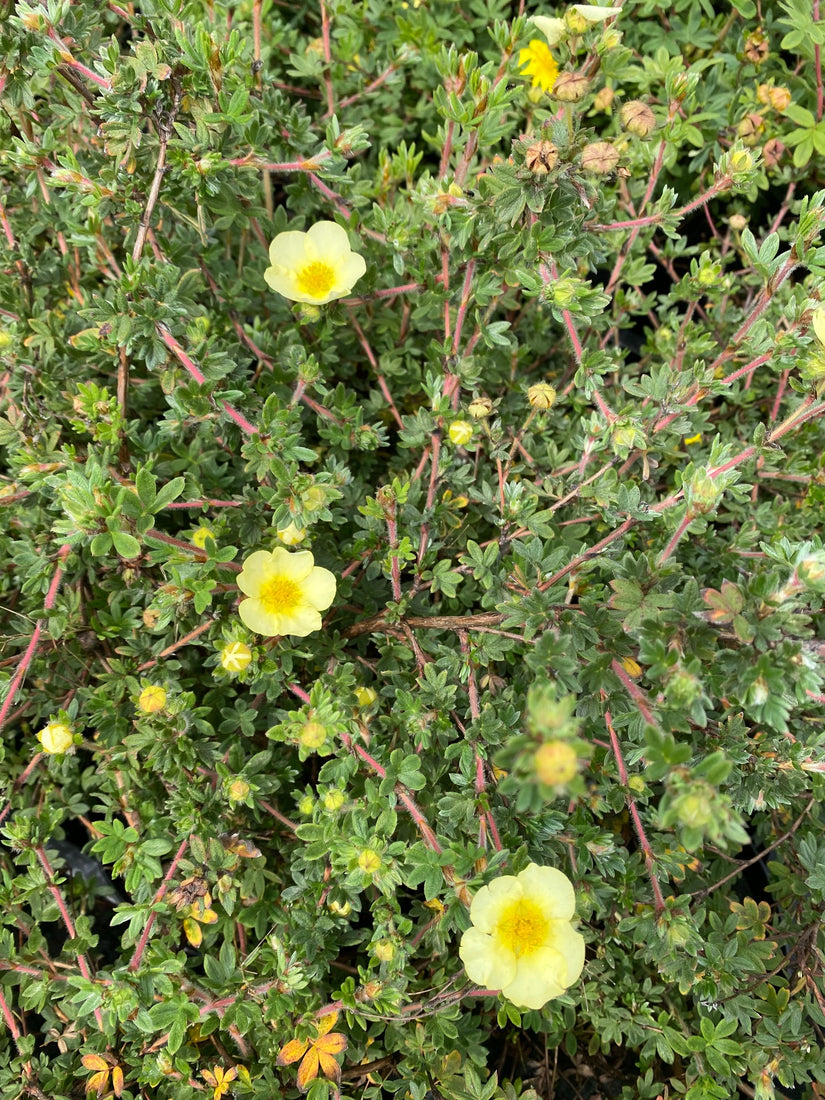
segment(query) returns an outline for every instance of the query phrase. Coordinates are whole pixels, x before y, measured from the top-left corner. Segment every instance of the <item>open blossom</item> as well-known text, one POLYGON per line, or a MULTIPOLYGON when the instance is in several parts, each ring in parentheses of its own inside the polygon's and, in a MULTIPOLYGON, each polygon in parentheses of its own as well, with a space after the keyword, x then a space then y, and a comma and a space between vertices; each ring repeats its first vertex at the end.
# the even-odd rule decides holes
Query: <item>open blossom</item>
POLYGON ((527 48, 520 50, 519 57, 519 65, 524 74, 530 77, 533 88, 540 88, 544 92, 550 92, 554 86, 559 73, 558 64, 546 44, 539 39, 532 39, 527 48))
POLYGON ((321 613, 331 605, 336 592, 336 578, 330 571, 314 565, 313 554, 308 551, 290 552, 280 546, 271 551, 256 551, 247 558, 238 577, 238 587, 248 598, 241 601, 238 612, 242 621, 250 630, 266 636, 283 635, 303 637, 320 628, 322 624, 321 613))
POLYGON ((320 221, 311 226, 307 232, 289 231, 278 234, 271 243, 269 251, 270 266, 264 271, 264 279, 272 289, 292 301, 314 305, 324 304, 349 294, 355 284, 366 272, 366 264, 362 255, 352 252, 347 231, 333 221, 320 221))
POLYGON ((463 934, 459 951, 469 979, 486 988, 497 989, 517 1007, 539 1009, 549 1000, 560 995, 577 980, 583 970, 585 950, 584 939, 574 928, 575 896, 570 880, 556 868, 531 864, 517 876, 501 876, 477 892, 472 902, 470 913, 472 927, 463 934))

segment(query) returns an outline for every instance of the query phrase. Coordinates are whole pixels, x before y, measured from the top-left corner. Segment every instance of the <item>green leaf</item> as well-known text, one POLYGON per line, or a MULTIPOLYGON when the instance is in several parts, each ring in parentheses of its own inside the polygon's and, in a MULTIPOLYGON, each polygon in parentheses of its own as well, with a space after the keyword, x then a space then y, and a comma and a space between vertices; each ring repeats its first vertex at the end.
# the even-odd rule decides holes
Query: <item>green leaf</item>
POLYGON ((117 554, 124 559, 131 560, 139 556, 141 552, 141 548, 140 544, 136 538, 127 532, 117 530, 111 533, 111 539, 117 554))

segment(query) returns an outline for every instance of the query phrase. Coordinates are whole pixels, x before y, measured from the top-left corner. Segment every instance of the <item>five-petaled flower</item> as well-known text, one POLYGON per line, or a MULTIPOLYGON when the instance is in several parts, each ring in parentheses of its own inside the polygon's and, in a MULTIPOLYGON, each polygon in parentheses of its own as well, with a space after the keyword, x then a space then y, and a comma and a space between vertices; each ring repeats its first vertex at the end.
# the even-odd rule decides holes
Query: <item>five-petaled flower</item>
POLYGON ((228 1091, 230 1083, 236 1079, 238 1075, 238 1071, 236 1067, 232 1067, 226 1070, 219 1066, 215 1066, 213 1070, 203 1070, 202 1075, 207 1082, 213 1089, 213 1100, 219 1100, 228 1091))
POLYGON ((281 1066, 291 1064, 301 1059, 297 1077, 297 1085, 302 1091, 306 1091, 308 1084, 318 1076, 319 1070, 327 1078, 337 1083, 340 1079, 340 1065, 333 1056, 346 1050, 347 1040, 343 1034, 331 1031, 338 1019, 338 1012, 333 1012, 320 1017, 317 1022, 317 1038, 304 1040, 294 1039, 286 1043, 278 1055, 277 1064, 281 1066))
POLYGON ((549 1000, 559 996, 578 979, 583 968, 585 951, 584 939, 574 928, 575 896, 571 882, 562 872, 554 868, 531 864, 517 876, 501 876, 477 892, 471 904, 470 915, 472 927, 463 934, 459 952, 469 978, 483 987, 497 990, 518 1007, 539 1009, 549 1000))
POLYGON ((264 278, 270 288, 292 301, 314 305, 324 304, 349 294, 353 286, 366 272, 366 263, 360 254, 352 252, 346 230, 333 221, 320 221, 311 226, 307 232, 288 231, 278 234, 271 243, 269 251, 270 266, 264 271, 264 278))
POLYGON ((238 587, 248 598, 241 601, 238 612, 242 621, 250 630, 265 636, 286 635, 304 637, 322 626, 321 612, 330 606, 335 596, 336 578, 330 571, 314 565, 314 557, 310 551, 289 552, 281 546, 271 551, 256 551, 247 558, 238 577, 238 587))
POLYGON ((530 77, 533 88, 541 88, 543 92, 551 92, 555 84, 559 73, 558 65, 546 43, 539 39, 532 39, 527 48, 520 50, 519 57, 519 65, 524 74, 530 77))

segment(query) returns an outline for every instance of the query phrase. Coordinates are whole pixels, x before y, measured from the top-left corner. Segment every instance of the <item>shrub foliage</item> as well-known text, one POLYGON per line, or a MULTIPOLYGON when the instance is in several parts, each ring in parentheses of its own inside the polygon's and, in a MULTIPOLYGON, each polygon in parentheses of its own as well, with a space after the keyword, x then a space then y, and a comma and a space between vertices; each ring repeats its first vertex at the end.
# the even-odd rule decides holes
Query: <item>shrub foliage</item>
POLYGON ((0 966, 1 1094, 61 1100, 93 1092, 135 1098, 328 1096, 459 1100, 571 1095, 769 1097, 825 1080, 821 917, 825 884, 822 619, 825 349, 813 329, 825 275, 825 140, 818 4, 627 0, 616 18, 524 9, 509 0, 241 0, 71 0, 5 3, 0 35, 0 290, 3 649, 0 966), (541 1010, 525 1012, 466 980, 457 949, 475 891, 531 862, 561 868, 573 881, 587 956, 581 981, 541 1010), (256 636, 238 618, 236 580, 245 556, 298 539, 338 581, 322 630, 303 638, 256 636), (343 225, 368 268, 349 296, 321 307, 289 303, 263 282, 272 237, 324 220, 343 225), (552 53, 560 73, 549 94, 520 69, 520 52, 541 39, 530 13, 566 19, 552 53))

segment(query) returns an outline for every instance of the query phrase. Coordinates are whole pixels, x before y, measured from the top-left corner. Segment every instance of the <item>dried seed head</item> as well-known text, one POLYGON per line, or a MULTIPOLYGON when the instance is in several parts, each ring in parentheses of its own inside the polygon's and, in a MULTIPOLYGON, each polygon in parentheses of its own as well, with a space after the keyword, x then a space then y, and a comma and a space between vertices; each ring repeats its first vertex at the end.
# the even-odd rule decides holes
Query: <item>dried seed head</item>
POLYGON ((747 36, 744 47, 744 53, 746 58, 755 65, 761 65, 767 60, 770 50, 769 42, 764 30, 760 27, 747 36))
POLYGON ((590 86, 589 80, 581 73, 564 72, 559 75, 552 90, 552 95, 561 102, 579 102, 587 93, 590 86))
POLYGON ((631 100, 623 105, 620 112, 621 123, 625 130, 641 138, 647 138, 652 132, 656 124, 654 113, 648 105, 640 100, 631 100))
POLYGON ((619 160, 619 152, 609 141, 592 142, 583 148, 581 158, 581 165, 584 170, 597 175, 607 175, 615 169, 619 160))
POLYGON ((765 124, 761 115, 755 112, 750 112, 740 122, 737 127, 737 135, 743 141, 745 145, 750 146, 757 144, 765 128, 765 124))
POLYGON ((525 152, 525 165, 532 174, 538 176, 544 176, 554 169, 558 161, 558 150, 552 142, 546 140, 542 140, 533 143, 525 152))
POLYGON ((773 138, 767 141, 764 145, 762 150, 765 166, 768 168, 775 168, 781 160, 786 150, 786 146, 778 139, 773 138))

